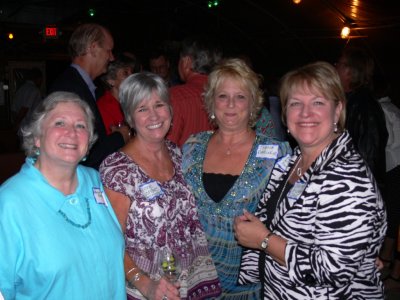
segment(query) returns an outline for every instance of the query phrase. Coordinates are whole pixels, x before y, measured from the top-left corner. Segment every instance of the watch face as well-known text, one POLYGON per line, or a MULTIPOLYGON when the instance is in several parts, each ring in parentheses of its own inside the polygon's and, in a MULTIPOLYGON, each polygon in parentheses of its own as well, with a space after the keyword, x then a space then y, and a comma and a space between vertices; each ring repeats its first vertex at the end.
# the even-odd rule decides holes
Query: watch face
POLYGON ((265 240, 263 240, 261 244, 261 248, 264 249, 266 249, 267 245, 267 241, 265 240))

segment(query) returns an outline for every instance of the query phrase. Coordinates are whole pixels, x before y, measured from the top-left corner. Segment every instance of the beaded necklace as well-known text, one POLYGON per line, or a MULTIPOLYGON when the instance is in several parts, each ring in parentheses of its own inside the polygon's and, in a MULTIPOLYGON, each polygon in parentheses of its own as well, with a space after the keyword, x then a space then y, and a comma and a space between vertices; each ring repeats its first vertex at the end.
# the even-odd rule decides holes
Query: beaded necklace
POLYGON ((76 223, 70 219, 68 217, 61 209, 59 211, 58 209, 58 213, 65 219, 65 221, 74 226, 80 228, 84 229, 88 227, 91 223, 91 213, 90 206, 89 202, 87 198, 85 198, 86 202, 86 206, 88 218, 88 221, 84 224, 80 224, 76 223))

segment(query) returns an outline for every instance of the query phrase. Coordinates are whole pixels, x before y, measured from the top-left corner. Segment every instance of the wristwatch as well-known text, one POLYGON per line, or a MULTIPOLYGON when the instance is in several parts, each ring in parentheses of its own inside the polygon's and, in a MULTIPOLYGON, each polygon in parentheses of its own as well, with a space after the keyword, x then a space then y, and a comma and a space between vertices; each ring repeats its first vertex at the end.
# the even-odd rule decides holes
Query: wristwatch
POLYGON ((261 243, 261 246, 262 250, 265 250, 263 251, 267 250, 267 249, 269 245, 269 241, 270 237, 274 234, 271 230, 263 240, 261 243))

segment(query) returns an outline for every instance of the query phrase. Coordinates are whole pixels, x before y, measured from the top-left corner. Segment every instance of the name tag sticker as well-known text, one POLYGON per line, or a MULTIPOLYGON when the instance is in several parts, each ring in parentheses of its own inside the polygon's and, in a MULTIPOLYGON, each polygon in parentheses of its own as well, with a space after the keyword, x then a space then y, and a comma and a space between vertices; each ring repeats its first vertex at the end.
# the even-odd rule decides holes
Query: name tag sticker
POLYGON ((275 159, 278 157, 279 146, 277 145, 259 145, 257 149, 256 157, 260 158, 275 159))
POLYGON ((160 196, 164 193, 163 192, 161 188, 158 184, 158 183, 154 181, 150 181, 150 182, 142 184, 140 187, 140 190, 143 196, 149 201, 153 200, 159 196, 160 196))
POLYGON ((108 204, 103 193, 100 188, 93 187, 93 192, 96 202, 99 204, 105 204, 103 205, 108 206, 108 204))
POLYGON ((291 156, 289 155, 287 155, 283 157, 276 162, 277 167, 282 171, 286 171, 290 162, 291 156))
POLYGON ((304 190, 306 186, 306 183, 299 181, 298 180, 290 190, 288 193, 288 196, 289 200, 296 201, 299 199, 304 190))

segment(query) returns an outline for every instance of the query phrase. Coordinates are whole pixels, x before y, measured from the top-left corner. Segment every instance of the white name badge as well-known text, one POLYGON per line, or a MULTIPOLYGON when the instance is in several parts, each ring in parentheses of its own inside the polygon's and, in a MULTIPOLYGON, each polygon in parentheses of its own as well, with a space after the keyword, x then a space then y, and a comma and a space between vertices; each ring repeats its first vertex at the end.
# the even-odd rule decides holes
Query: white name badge
POLYGON ((276 159, 278 155, 279 147, 278 145, 259 145, 257 149, 256 157, 260 158, 275 159, 276 159))
POLYGON ((289 155, 285 155, 284 157, 278 160, 276 164, 278 168, 282 171, 286 171, 290 162, 291 158, 291 156, 289 155))
POLYGON ((163 192, 161 188, 158 184, 158 183, 154 181, 150 181, 150 182, 143 184, 140 186, 140 190, 143 196, 149 201, 153 200, 157 197, 163 194, 163 192))
POLYGON ((105 196, 101 190, 102 189, 94 187, 93 189, 93 193, 96 201, 98 204, 103 204, 107 206, 108 206, 108 204, 105 198, 105 196))
POLYGON ((304 190, 306 186, 306 183, 299 181, 298 180, 290 190, 288 193, 288 198, 293 201, 297 201, 300 197, 304 190))

